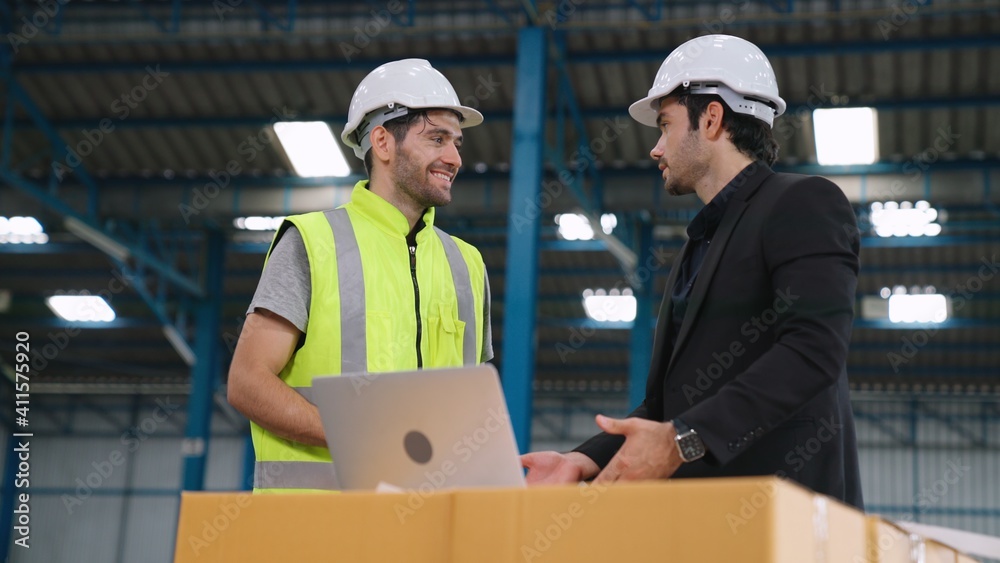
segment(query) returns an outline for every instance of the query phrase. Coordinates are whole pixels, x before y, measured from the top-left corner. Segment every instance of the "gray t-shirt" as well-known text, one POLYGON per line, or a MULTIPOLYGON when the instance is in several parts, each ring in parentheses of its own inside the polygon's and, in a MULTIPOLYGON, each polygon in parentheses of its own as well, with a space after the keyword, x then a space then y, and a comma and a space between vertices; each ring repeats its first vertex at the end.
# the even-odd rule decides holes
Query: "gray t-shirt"
MULTIPOLYGON (((295 226, 289 226, 279 239, 271 253, 258 284, 256 291, 246 314, 254 312, 259 308, 265 309, 289 321, 304 334, 306 330, 311 301, 310 267, 303 239, 295 226)), ((485 362, 493 358, 491 328, 489 280, 487 275, 485 284, 483 346, 481 362, 485 362)), ((299 348, 305 340, 300 339, 299 348)))

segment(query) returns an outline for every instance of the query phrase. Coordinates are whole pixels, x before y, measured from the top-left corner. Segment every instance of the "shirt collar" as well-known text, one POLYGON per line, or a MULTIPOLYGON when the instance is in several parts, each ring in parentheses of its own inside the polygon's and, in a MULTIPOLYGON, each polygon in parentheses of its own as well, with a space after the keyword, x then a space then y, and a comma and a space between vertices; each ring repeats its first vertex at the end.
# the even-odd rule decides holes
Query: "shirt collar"
POLYGON ((704 207, 698 213, 687 227, 687 232, 689 239, 697 241, 706 238, 712 238, 732 197, 745 182, 745 176, 750 173, 749 169, 755 166, 755 163, 751 163, 738 174, 704 207))
MULTIPOLYGON (((409 222, 400 210, 384 199, 368 189, 369 180, 361 180, 354 186, 349 204, 351 208, 364 216, 381 230, 392 236, 405 239, 410 232, 409 222)), ((433 228, 436 208, 430 206, 422 217, 423 226, 433 228)), ((420 237, 424 233, 432 229, 421 228, 416 236, 420 237)), ((419 221, 417 227, 421 226, 419 221)))

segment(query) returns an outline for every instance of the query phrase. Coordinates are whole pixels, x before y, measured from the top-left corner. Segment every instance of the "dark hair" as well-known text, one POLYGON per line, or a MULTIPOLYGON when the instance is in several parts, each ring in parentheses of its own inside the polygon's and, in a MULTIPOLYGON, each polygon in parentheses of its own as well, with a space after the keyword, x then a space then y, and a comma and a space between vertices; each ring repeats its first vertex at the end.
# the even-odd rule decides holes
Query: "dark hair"
POLYGON ((675 91, 670 96, 677 96, 679 104, 688 108, 689 125, 690 131, 698 130, 700 118, 711 102, 719 101, 723 108, 722 126, 729 134, 729 138, 739 152, 754 160, 762 160, 770 166, 777 160, 779 146, 773 135, 772 128, 762 121, 752 116, 734 112, 722 98, 715 94, 690 94, 687 90, 675 91))
MULTIPOLYGON (((431 109, 423 109, 410 112, 403 116, 387 121, 382 125, 394 138, 397 144, 402 143, 405 139, 409 130, 418 120, 423 119, 425 125, 434 125, 430 120, 428 113, 431 109)), ((372 152, 370 148, 363 159, 367 175, 371 178, 371 173, 373 165, 372 152)), ((464 117, 457 112, 453 112, 458 116, 460 123, 464 121, 464 117)))

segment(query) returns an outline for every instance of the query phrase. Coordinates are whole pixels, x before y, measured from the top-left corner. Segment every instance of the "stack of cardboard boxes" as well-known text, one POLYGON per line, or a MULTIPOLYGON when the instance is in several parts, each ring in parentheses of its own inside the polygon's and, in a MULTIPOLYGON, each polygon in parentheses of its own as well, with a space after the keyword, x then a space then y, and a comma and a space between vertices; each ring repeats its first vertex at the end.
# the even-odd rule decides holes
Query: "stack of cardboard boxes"
POLYGON ((892 524, 777 478, 731 478, 581 486, 412 492, 403 494, 349 493, 334 495, 262 495, 190 493, 183 495, 174 561, 305 561, 310 560, 444 562, 547 562, 668 560, 674 562, 861 563, 965 563, 974 561, 947 546, 909 534, 892 524))

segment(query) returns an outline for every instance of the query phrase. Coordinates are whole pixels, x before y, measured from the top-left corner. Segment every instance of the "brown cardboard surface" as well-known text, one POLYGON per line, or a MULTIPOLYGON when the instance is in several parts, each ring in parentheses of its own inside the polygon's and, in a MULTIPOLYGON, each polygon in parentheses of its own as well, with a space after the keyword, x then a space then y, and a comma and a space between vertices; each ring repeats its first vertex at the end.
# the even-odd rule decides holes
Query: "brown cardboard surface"
POLYGON ((409 561, 435 563, 448 560, 450 535, 449 527, 451 504, 448 495, 382 495, 371 493, 349 493, 338 495, 253 495, 247 494, 183 493, 175 551, 175 562, 235 561, 244 562, 301 561, 339 560, 357 562, 409 561))
POLYGON ((911 546, 909 533, 878 516, 866 516, 867 530, 867 563, 911 563, 911 546))
POLYGON ((956 563, 958 554, 956 550, 948 546, 932 540, 925 540, 925 552, 926 556, 925 563, 956 563))
POLYGON ((366 562, 407 561, 445 563, 620 561, 642 561, 666 558, 673 562, 748 561, 767 563, 812 563, 818 561, 856 561, 855 554, 864 555, 865 523, 863 515, 832 500, 827 502, 827 541, 818 536, 815 495, 800 486, 774 478, 736 478, 688 480, 522 489, 474 489, 428 494, 257 495, 191 493, 183 495, 175 558, 178 563, 194 561, 278 561, 337 560, 366 562))
POLYGON ((826 541, 826 561, 833 562, 857 562, 864 561, 867 551, 867 525, 865 515, 856 509, 829 498, 817 495, 816 498, 825 500, 827 506, 826 510, 828 526, 826 541))
MULTIPOLYGON (((812 495, 803 489, 777 480, 748 478, 618 484, 612 487, 595 485, 537 488, 524 491, 465 491, 455 492, 453 561, 499 562, 520 561, 566 562, 588 560, 628 561, 667 557, 671 561, 726 561, 809 562, 816 556, 812 495)), ((854 544, 864 546, 863 520, 854 544)))

